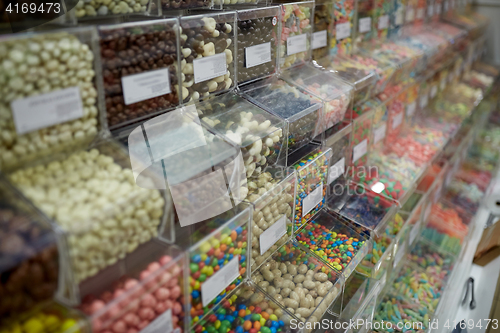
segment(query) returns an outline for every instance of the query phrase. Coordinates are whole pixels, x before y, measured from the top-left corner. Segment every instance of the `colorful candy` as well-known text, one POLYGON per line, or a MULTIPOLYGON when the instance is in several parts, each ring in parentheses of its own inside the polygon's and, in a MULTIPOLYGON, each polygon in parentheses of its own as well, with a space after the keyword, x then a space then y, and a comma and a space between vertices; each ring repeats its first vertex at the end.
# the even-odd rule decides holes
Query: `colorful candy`
POLYGON ((335 38, 332 38, 330 43, 330 54, 337 55, 349 55, 352 51, 352 37, 354 26, 354 22, 355 4, 354 0, 341 0, 333 2, 333 9, 335 28, 335 38), (350 32, 346 33, 347 29, 350 32))
POLYGON ((306 44, 304 48, 299 50, 293 49, 288 49, 287 44, 288 38, 306 34, 312 34, 312 29, 311 20, 313 19, 312 15, 313 9, 313 2, 301 3, 283 4, 281 8, 282 31, 281 35, 280 54, 281 68, 285 68, 302 63, 303 63, 309 59, 311 54, 311 45, 309 45, 309 38, 305 36, 306 38, 306 44))

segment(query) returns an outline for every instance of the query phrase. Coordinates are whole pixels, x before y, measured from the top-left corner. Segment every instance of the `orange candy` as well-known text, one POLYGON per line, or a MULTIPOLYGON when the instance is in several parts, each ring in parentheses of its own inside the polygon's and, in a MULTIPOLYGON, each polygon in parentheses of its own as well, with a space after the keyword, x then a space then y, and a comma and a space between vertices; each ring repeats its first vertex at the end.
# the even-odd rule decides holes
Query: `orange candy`
POLYGON ((232 241, 233 239, 233 243, 237 238, 237 233, 234 229, 231 233, 231 236, 230 234, 232 241))
POLYGON ((238 313, 239 316, 243 318, 244 317, 246 316, 246 311, 242 309, 242 311, 241 309, 238 313))
POLYGON ((264 319, 268 320, 269 318, 269 314, 267 312, 263 311, 262 313, 261 311, 261 315, 264 319))
POLYGON ((252 322, 250 320, 246 320, 243 325, 243 327, 245 331, 249 331, 252 327, 252 322))
POLYGON ((223 252, 225 252, 227 248, 227 245, 225 244, 221 244, 220 246, 220 250, 223 252))
POLYGON ((258 331, 260 330, 261 326, 261 325, 259 321, 255 321, 253 327, 254 325, 254 328, 258 331))

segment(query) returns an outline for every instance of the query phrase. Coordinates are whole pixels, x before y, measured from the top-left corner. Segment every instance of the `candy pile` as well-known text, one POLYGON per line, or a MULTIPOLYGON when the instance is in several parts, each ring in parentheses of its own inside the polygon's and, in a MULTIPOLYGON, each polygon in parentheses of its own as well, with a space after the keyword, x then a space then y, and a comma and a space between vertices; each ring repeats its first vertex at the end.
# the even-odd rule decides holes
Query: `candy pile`
POLYGON ((454 254, 458 254, 460 251, 462 242, 468 233, 468 227, 463 222, 457 211, 450 207, 446 207, 440 203, 432 205, 431 217, 429 222, 423 233, 423 237, 428 240, 437 245, 447 252, 454 254))
MULTIPOLYGON (((313 33, 315 38, 320 38, 321 42, 326 42, 326 45, 319 47, 313 43, 312 47, 313 47, 312 53, 313 59, 318 59, 328 55, 330 52, 330 48, 329 41, 334 35, 334 25, 332 13, 333 2, 327 2, 325 3, 315 3, 314 16, 314 29, 313 33), (326 39, 321 38, 318 36, 322 33, 326 34, 326 39)), ((323 45, 323 43, 319 44, 317 41, 318 45, 323 45)))
POLYGON ((449 277, 449 275, 453 268, 456 258, 451 255, 437 249, 432 245, 420 242, 415 245, 410 254, 408 254, 408 260, 412 263, 424 269, 427 275, 435 277, 444 281, 449 277))
POLYGON ((372 192, 364 191, 366 193, 357 193, 354 195, 350 196, 349 200, 338 213, 370 229, 374 229, 383 219, 392 207, 392 203, 388 200, 372 192))
POLYGON ((401 296, 386 295, 375 312, 374 321, 379 322, 379 325, 383 325, 384 329, 378 330, 381 332, 387 332, 387 330, 397 331, 397 324, 402 322, 407 323, 409 327, 415 327, 407 330, 404 332, 415 333, 425 333, 429 323, 429 318, 434 312, 427 307, 427 304, 421 304, 415 301, 401 296))
POLYGON ((341 55, 346 55, 351 53, 352 49, 352 39, 354 14, 355 5, 354 0, 341 0, 333 2, 334 10, 335 38, 332 38, 330 48, 331 46, 331 53, 341 55), (343 31, 348 30, 344 28, 347 24, 349 27, 349 34, 344 35, 340 35, 338 31, 340 28, 343 24, 343 31))
POLYGON ((430 277, 425 273, 420 271, 411 265, 407 265, 401 269, 398 276, 393 283, 392 290, 399 295, 417 300, 423 304, 432 304, 428 309, 435 309, 436 307, 444 287, 442 280, 432 275, 430 277))
POLYGON ((312 27, 311 23, 313 10, 312 3, 306 3, 302 4, 298 3, 293 4, 284 4, 282 7, 282 13, 281 17, 282 23, 282 27, 280 51, 281 68, 285 68, 305 62, 310 55, 310 51, 311 45, 309 45, 309 40, 307 37, 305 47, 303 50, 287 49, 287 42, 288 38, 304 34, 308 34, 312 33, 312 27))

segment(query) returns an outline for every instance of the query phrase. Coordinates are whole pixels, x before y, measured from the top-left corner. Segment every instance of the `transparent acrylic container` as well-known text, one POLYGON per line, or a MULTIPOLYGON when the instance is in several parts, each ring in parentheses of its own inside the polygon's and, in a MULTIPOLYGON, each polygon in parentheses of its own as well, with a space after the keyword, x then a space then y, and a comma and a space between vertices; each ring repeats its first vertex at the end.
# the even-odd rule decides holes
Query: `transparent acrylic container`
POLYGON ((60 230, 60 247, 64 256, 61 264, 66 276, 62 291, 58 296, 66 302, 76 305, 81 298, 80 284, 113 264, 135 250, 139 245, 157 237, 168 238, 171 234, 172 222, 172 198, 162 187, 155 187, 155 175, 147 171, 136 181, 134 174, 130 168, 131 158, 120 144, 110 140, 101 142, 87 149, 81 149, 71 154, 60 154, 9 174, 10 181, 50 219, 54 227, 60 230))
POLYGON ((281 77, 286 81, 293 85, 297 86, 304 92, 314 98, 320 99, 323 103, 323 119, 322 123, 317 125, 316 133, 331 132, 340 127, 341 123, 346 117, 350 120, 351 116, 345 113, 351 110, 351 102, 353 89, 351 85, 345 83, 330 73, 318 69, 311 66, 307 65, 298 67, 290 71, 285 71, 281 77))
POLYGON ((376 83, 374 89, 374 94, 379 94, 383 92, 386 88, 389 83, 392 82, 393 76, 397 73, 398 67, 396 62, 395 62, 360 52, 352 55, 350 59, 365 68, 374 71, 376 74, 376 83))
POLYGON ((182 86, 180 92, 182 103, 188 103, 203 99, 209 96, 231 90, 235 86, 236 50, 235 35, 236 13, 232 11, 219 12, 207 11, 201 14, 185 16, 180 16, 180 51, 184 58, 180 64, 181 77, 178 83, 182 86))
POLYGON ((376 32, 376 36, 379 40, 383 40, 389 38, 390 18, 391 12, 393 11, 394 5, 394 1, 390 0, 379 0, 375 2, 374 9, 374 28, 376 32))
POLYGON ((260 186, 264 183, 260 178, 254 183, 250 182, 249 186, 251 190, 246 200, 254 205, 253 219, 251 223, 251 241, 252 251, 251 258, 250 273, 256 270, 279 248, 292 237, 293 221, 295 209, 295 194, 297 183, 296 174, 292 173, 280 180, 279 169, 274 172, 266 173, 269 175, 267 183, 264 188, 260 186), (257 189, 252 193, 254 186, 257 189))
POLYGON ((286 125, 287 147, 286 154, 282 154, 282 157, 279 162, 280 165, 289 165, 287 157, 314 140, 316 136, 321 135, 321 131, 318 131, 323 120, 322 101, 304 93, 295 87, 280 79, 274 77, 245 86, 241 93, 242 96, 263 109, 277 116, 285 121, 286 125))
POLYGON ((313 22, 314 1, 302 1, 304 2, 284 3, 281 6, 281 36, 279 60, 281 69, 287 68, 308 62, 311 58, 311 35, 313 31, 313 22))
POLYGON ((394 2, 393 9, 390 14, 390 21, 389 38, 396 38, 402 34, 402 30, 404 22, 405 14, 405 6, 406 0, 396 0, 394 2))
POLYGON ((237 320, 250 316, 248 320, 254 328, 261 324, 260 320, 263 319, 265 323, 260 329, 265 332, 271 332, 271 328, 282 331, 291 331, 290 324, 292 319, 296 319, 291 313, 284 309, 282 304, 280 304, 251 282, 244 282, 229 296, 230 302, 225 302, 214 308, 207 318, 197 323, 191 330, 197 333, 207 331, 215 331, 220 324, 216 321, 223 321, 225 326, 229 329, 235 331, 239 331, 243 329, 244 321, 237 320), (267 321, 271 325, 267 327, 267 321), (236 311, 237 315, 233 316, 236 311))
POLYGON ((331 44, 335 45, 335 31, 334 10, 333 8, 335 1, 326 1, 322 0, 322 1, 315 2, 314 15, 314 22, 311 40, 312 55, 312 59, 317 60, 330 54, 331 44))
POLYGON ((306 249, 316 255, 341 274, 347 279, 366 255, 371 247, 371 240, 365 235, 359 233, 349 226, 351 222, 347 219, 335 213, 327 210, 323 210, 313 218, 313 220, 296 234, 295 237, 301 248, 306 249))
POLYGON ((374 24, 375 24, 374 20, 375 0, 361 0, 357 2, 357 21, 356 30, 354 34, 354 52, 357 52, 363 43, 369 41, 374 37, 375 33, 374 24))
POLYGON ((103 19, 118 18, 127 15, 140 14, 150 16, 156 16, 161 13, 159 8, 161 4, 160 4, 159 0, 143 0, 135 3, 135 4, 125 2, 115 1, 106 3, 102 2, 98 3, 96 2, 92 3, 81 0, 78 0, 74 12, 74 14, 79 23, 84 23, 87 21, 103 19))
POLYGON ((235 93, 230 92, 210 99, 200 103, 195 104, 196 109, 202 124, 239 148, 244 162, 244 169, 247 179, 256 178, 270 166, 274 165, 282 158, 286 151, 285 137, 286 133, 284 121, 276 116, 258 107, 235 93))
POLYGON ((276 302, 285 308, 302 322, 314 324, 320 320, 334 300, 342 297, 345 278, 311 253, 302 249, 293 239, 280 248, 252 277, 253 282, 276 302), (304 288, 297 289, 297 284, 302 284, 304 288))
POLYGON ((167 245, 157 240, 152 240, 141 246, 114 265, 108 268, 100 274, 84 283, 82 287, 82 292, 85 296, 79 309, 88 316, 93 332, 98 333, 117 329, 136 330, 150 329, 158 325, 171 325, 172 329, 184 332, 186 328, 185 323, 185 308, 188 302, 184 274, 186 261, 183 253, 177 247, 167 245))
POLYGON ((0 324, 3 326, 10 322, 14 322, 24 314, 28 313, 37 306, 53 298, 59 287, 63 283, 64 275, 61 271, 60 259, 63 255, 58 252, 57 242, 58 238, 56 231, 52 229, 50 222, 41 214, 25 199, 2 177, 0 181, 0 214, 1 218, 0 249, 0 288, 2 292, 2 306, 0 306, 0 324))
POLYGON ((308 223, 314 215, 320 211, 324 207, 326 200, 328 171, 330 159, 332 155, 332 151, 328 149, 324 151, 318 148, 314 152, 305 157, 299 162, 293 166, 297 175, 297 185, 295 198, 294 233, 308 223))
POLYGON ((180 71, 179 67, 178 30, 179 23, 176 18, 168 19, 131 22, 109 25, 102 25, 98 27, 99 39, 101 53, 101 70, 103 77, 103 83, 107 122, 108 126, 111 131, 133 124, 177 107, 180 103, 179 84, 180 71))
POLYGON ((180 1, 174 0, 160 0, 160 4, 163 12, 163 14, 168 14, 168 11, 173 10, 183 9, 200 8, 209 8, 216 7, 213 0, 178 0, 180 1))
POLYGON ((372 70, 360 65, 355 61, 349 58, 340 56, 334 57, 326 57, 316 60, 317 64, 327 70, 332 72, 337 75, 343 80, 354 86, 353 99, 353 104, 359 104, 365 101, 371 97, 373 93, 373 88, 376 81, 376 73, 372 70))
POLYGON ((371 132, 372 128, 374 112, 370 105, 368 108, 367 106, 367 111, 353 120, 353 132, 352 136, 350 154, 348 162, 349 166, 356 168, 365 166, 368 160, 368 156, 367 153, 371 145, 372 136, 371 132))
POLYGON ((7 35, 0 38, 0 47, 6 51, 0 59, 5 65, 3 76, 4 87, 0 102, 3 120, 0 126, 2 137, 0 144, 0 169, 7 171, 20 167, 36 159, 63 151, 71 151, 76 146, 90 143, 98 136, 102 129, 102 121, 104 117, 98 103, 98 88, 100 77, 98 62, 95 30, 90 28, 75 28, 50 32, 7 35), (59 57, 53 57, 47 52, 41 52, 45 49, 58 51, 59 57), (55 108, 61 108, 62 115, 52 112, 55 108), (48 68, 52 72, 50 80, 47 72, 48 68), (24 62, 30 67, 20 66, 24 62))
POLYGON ((331 39, 330 43, 330 55, 348 55, 352 53, 353 47, 353 38, 355 27, 356 5, 354 0, 346 0, 344 1, 334 1, 333 6, 334 12, 333 12, 335 28, 334 27, 335 33, 334 38, 331 39))
POLYGON ((190 327, 207 316, 211 309, 226 299, 230 293, 248 277, 251 252, 251 247, 249 230, 253 212, 253 205, 246 203, 242 203, 237 206, 219 215, 184 228, 184 234, 176 243, 183 249, 188 251, 188 264, 190 274, 188 278, 190 301, 186 311, 189 318, 187 322, 190 327))
POLYGON ((237 37, 236 45, 237 51, 236 77, 238 86, 270 75, 277 72, 280 37, 280 24, 279 20, 280 10, 280 6, 271 6, 273 7, 260 8, 242 9, 237 11, 236 33, 237 37))

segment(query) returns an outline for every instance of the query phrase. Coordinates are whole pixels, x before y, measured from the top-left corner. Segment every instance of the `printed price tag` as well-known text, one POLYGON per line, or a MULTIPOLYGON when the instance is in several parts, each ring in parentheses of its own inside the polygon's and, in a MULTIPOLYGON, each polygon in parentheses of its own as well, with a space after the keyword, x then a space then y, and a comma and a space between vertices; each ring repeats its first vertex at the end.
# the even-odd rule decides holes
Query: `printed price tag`
POLYGON ((279 220, 266 230, 260 235, 260 254, 263 255, 267 251, 282 237, 286 234, 286 215, 283 215, 279 220))
POLYGON ((424 14, 425 12, 424 8, 419 8, 418 7, 416 16, 418 20, 422 20, 424 18, 424 14))
POLYGON ((403 121, 403 116, 405 115, 401 112, 393 117, 392 126, 393 131, 395 129, 401 125, 403 121))
POLYGON ((360 158, 364 156, 367 152, 367 146, 368 142, 367 139, 365 139, 362 141, 353 148, 353 163, 357 161, 360 158))
POLYGON ((406 112, 409 117, 413 116, 416 110, 416 102, 413 102, 407 105, 407 107, 406 112))
POLYGON ((427 7, 427 13, 428 17, 432 17, 434 14, 434 6, 431 5, 427 7))
POLYGON ((339 40, 350 37, 351 33, 351 26, 349 22, 345 22, 347 23, 340 23, 336 24, 336 39, 339 40))
POLYGON ((342 158, 330 167, 328 175, 328 185, 330 184, 344 174, 345 170, 345 158, 342 158))
POLYGON ((72 87, 43 94, 14 100, 11 104, 14 122, 17 134, 20 135, 62 123, 78 119, 83 117, 83 107, 79 87, 72 87))
POLYGON ((395 20, 395 24, 398 25, 402 25, 404 21, 404 13, 402 8, 401 8, 397 10, 395 20))
POLYGON ((193 65, 194 77, 195 83, 199 83, 227 74, 226 53, 220 53, 211 56, 195 59, 194 58, 193 65))
POLYGON ((307 34, 300 34, 302 35, 290 36, 287 39, 287 55, 292 55, 300 52, 304 52, 307 51, 307 34))
POLYGON ((201 288, 202 294, 202 303, 204 308, 214 299, 229 285, 240 275, 239 270, 239 255, 237 255, 232 259, 223 267, 219 271, 214 274, 202 284, 201 288))
POLYGON ((328 46, 327 45, 327 31, 325 30, 321 30, 323 31, 319 31, 312 34, 312 49, 316 49, 324 47, 328 46))
POLYGON ((251 68, 271 61, 271 42, 266 42, 268 43, 264 43, 248 47, 245 48, 245 62, 246 68, 251 68))
POLYGON ((405 16, 406 22, 411 22, 413 21, 415 16, 414 9, 412 6, 407 6, 406 11, 406 18, 405 16))
POLYGON ((437 85, 433 85, 431 88, 430 93, 431 98, 432 98, 436 97, 438 89, 437 85))
POLYGON ((359 32, 361 33, 365 33, 371 31, 371 24, 372 20, 371 17, 365 17, 360 19, 359 20, 359 32))
POLYGON ((429 95, 425 94, 424 95, 420 97, 420 104, 421 108, 425 108, 428 104, 428 96, 429 95))
POLYGON ((171 91, 168 68, 164 68, 137 74, 129 75, 121 78, 122 82, 124 101, 126 105, 128 105, 163 95, 171 93, 171 91))
POLYGON ((376 144, 381 141, 385 137, 386 133, 386 124, 382 124, 381 126, 374 130, 374 144, 376 144))
POLYGON ((379 16, 378 26, 378 30, 380 30, 387 29, 389 26, 389 15, 384 15, 380 17, 379 16))
POLYGON ((171 308, 163 313, 146 326, 143 330, 140 331, 140 333, 172 333, 173 331, 172 312, 171 308))
POLYGON ((321 183, 318 187, 311 192, 308 196, 303 199, 303 211, 302 218, 306 215, 313 209, 322 201, 323 197, 323 183, 321 183))

